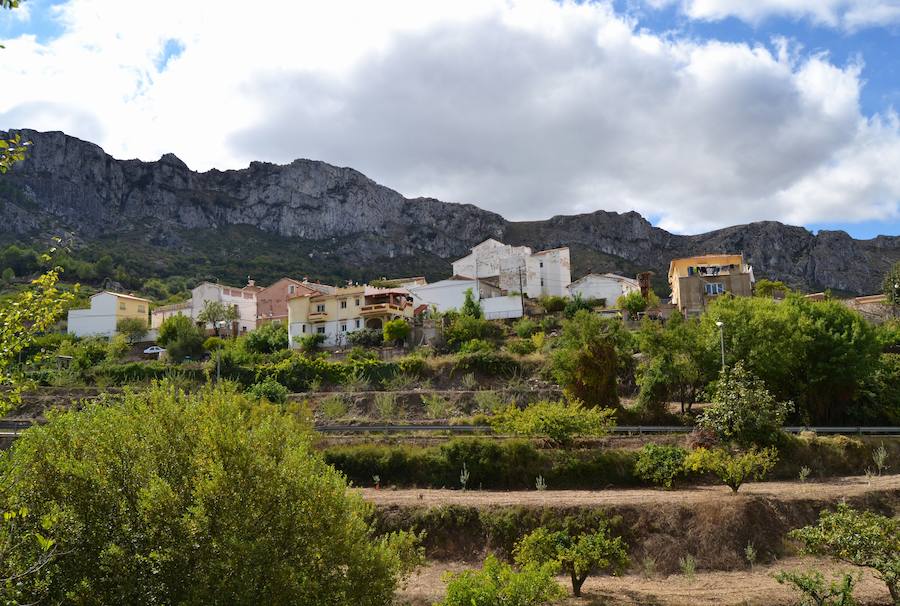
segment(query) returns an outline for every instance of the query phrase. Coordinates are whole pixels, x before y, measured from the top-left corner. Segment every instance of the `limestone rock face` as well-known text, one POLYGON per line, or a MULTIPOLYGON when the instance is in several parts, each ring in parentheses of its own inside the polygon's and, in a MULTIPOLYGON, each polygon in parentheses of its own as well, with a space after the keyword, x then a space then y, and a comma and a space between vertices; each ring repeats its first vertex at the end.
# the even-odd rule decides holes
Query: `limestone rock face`
POLYGON ((34 142, 26 160, 0 179, 0 230, 24 241, 39 234, 66 233, 79 243, 121 232, 143 238, 157 246, 180 246, 191 229, 214 229, 231 225, 247 225, 291 239, 320 242, 328 251, 349 257, 346 262, 359 265, 378 259, 422 255, 452 260, 488 237, 540 249, 566 245, 573 247, 574 279, 589 269, 598 271, 648 269, 665 274, 670 258, 708 252, 743 251, 759 276, 775 278, 806 289, 829 288, 858 293, 876 292, 886 269, 900 257, 900 237, 885 236, 865 241, 854 240, 843 232, 820 232, 817 236, 803 228, 768 222, 731 227, 704 234, 681 237, 656 228, 636 213, 597 212, 585 215, 554 217, 545 221, 513 222, 472 205, 451 204, 428 198, 409 199, 353 170, 310 160, 297 160, 285 166, 255 161, 243 170, 195 172, 173 154, 165 154, 156 162, 114 159, 97 146, 59 132, 19 131, 23 138, 34 142))

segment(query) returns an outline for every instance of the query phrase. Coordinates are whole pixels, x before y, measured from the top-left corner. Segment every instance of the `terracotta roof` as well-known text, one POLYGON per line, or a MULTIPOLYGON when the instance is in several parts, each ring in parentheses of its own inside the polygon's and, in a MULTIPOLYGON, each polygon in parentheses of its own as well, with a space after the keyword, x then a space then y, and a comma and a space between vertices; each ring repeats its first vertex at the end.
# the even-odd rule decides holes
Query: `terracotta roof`
POLYGON ((120 298, 123 298, 150 303, 151 300, 137 296, 109 291, 102 291, 91 296, 97 296, 101 294, 110 294, 120 298))

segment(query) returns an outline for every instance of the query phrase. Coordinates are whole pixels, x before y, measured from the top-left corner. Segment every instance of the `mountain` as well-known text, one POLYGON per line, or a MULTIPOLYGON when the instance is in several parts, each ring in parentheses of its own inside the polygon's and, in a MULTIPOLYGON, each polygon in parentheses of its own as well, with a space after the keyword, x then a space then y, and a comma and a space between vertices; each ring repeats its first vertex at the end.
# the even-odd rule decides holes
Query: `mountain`
POLYGON ((442 202, 431 198, 409 199, 353 170, 310 160, 297 160, 284 166, 257 162, 242 170, 195 172, 170 153, 153 162, 114 159, 98 146, 61 133, 20 130, 23 139, 33 142, 27 158, 0 179, 0 242, 39 245, 62 235, 73 256, 90 262, 108 252, 125 277, 133 281, 177 275, 189 278, 214 277, 233 282, 251 274, 263 283, 284 274, 333 280, 423 274, 432 279, 450 274, 449 261, 465 254, 470 247, 489 237, 538 249, 569 245, 573 253, 573 279, 589 271, 615 271, 631 275, 646 268, 656 272, 655 284, 662 286, 670 258, 710 252, 743 251, 758 276, 779 279, 804 290, 832 289, 849 293, 874 293, 891 263, 900 259, 900 236, 882 236, 869 240, 855 240, 843 231, 822 231, 815 235, 805 229, 768 221, 737 226, 697 235, 675 235, 655 227, 635 212, 621 214, 602 211, 574 216, 558 216, 542 221, 512 222, 475 206, 442 202))

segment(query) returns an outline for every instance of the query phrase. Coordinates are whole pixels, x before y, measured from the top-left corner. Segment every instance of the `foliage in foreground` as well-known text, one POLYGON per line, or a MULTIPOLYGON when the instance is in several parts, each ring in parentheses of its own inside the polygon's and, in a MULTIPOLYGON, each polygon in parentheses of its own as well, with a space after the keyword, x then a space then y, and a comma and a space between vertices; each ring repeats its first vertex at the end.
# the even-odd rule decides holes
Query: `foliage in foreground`
POLYGON ((674 479, 685 472, 684 463, 687 453, 683 448, 677 446, 659 445, 648 443, 641 448, 634 470, 635 475, 639 478, 671 489, 674 479))
POLYGON ((517 570, 507 564, 500 561, 492 554, 485 559, 481 570, 469 570, 447 576, 447 595, 439 606, 496 606, 500 605, 521 606, 538 606, 563 597, 564 593, 561 586, 554 580, 555 564, 549 563, 542 566, 529 565, 517 570))
POLYGON ((62 603, 149 604, 185 603, 278 604, 298 603, 380 605, 390 602, 397 584, 421 556, 414 536, 401 533, 374 539, 368 519, 372 508, 348 490, 345 479, 312 451, 308 420, 270 405, 255 403, 228 387, 206 388, 190 396, 163 382, 142 393, 127 393, 113 406, 93 402, 77 412, 54 415, 48 424, 28 430, 0 461, 3 485, 9 487, 0 506, 9 511, 27 510, 29 514, 20 525, 3 527, 8 544, 16 547, 4 562, 12 574, 27 572, 35 561, 34 532, 46 533, 56 546, 56 556, 40 570, 23 578, 22 600, 62 603))
POLYGON ((627 547, 621 537, 612 537, 604 524, 597 531, 572 537, 567 531, 552 532, 542 527, 535 530, 526 536, 516 545, 514 554, 516 562, 521 566, 554 564, 571 579, 573 594, 576 598, 581 596, 581 588, 589 575, 606 572, 615 575, 621 573, 628 565, 627 547))
POLYGON ((887 517, 868 511, 857 511, 842 502, 834 512, 822 511, 817 525, 809 526, 791 531, 788 536, 803 543, 804 551, 811 554, 828 556, 853 565, 872 569, 877 577, 886 584, 895 605, 900 605, 900 519, 887 517))
POLYGON ((543 400, 532 404, 522 409, 513 404, 491 418, 490 422, 495 431, 521 436, 546 438, 555 446, 570 446, 576 437, 603 437, 615 426, 615 411, 611 409, 586 408, 578 401, 555 401, 543 400))
POLYGON ((741 485, 750 479, 762 480, 775 465, 778 460, 777 448, 772 447, 760 450, 754 448, 747 451, 734 453, 722 448, 711 449, 699 448, 688 454, 685 460, 685 467, 688 471, 700 473, 709 472, 714 474, 724 484, 731 488, 733 492, 738 492, 741 485))
POLYGON ((781 584, 790 585, 802 595, 799 606, 856 606, 857 603, 852 594, 856 583, 854 576, 846 573, 832 581, 826 586, 824 575, 817 571, 809 571, 797 573, 784 571, 775 575, 776 581, 781 584))

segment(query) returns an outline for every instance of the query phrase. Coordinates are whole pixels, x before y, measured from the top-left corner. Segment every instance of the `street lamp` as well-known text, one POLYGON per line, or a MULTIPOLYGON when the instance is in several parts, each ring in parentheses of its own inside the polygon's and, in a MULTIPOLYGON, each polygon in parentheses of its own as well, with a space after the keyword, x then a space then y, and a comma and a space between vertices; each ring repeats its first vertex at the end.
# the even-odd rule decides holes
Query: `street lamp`
POLYGON ((723 329, 724 323, 721 321, 716 321, 715 325, 719 328, 720 334, 721 361, 722 366, 722 370, 725 370, 725 357, 724 338, 724 334, 723 329))
MULTIPOLYGON (((221 345, 217 344, 216 353, 216 359, 217 357, 216 366, 216 382, 218 383, 220 379, 220 372, 221 350, 222 349, 221 345)), ((217 328, 221 329, 225 327, 226 323, 223 319, 215 323, 217 328)))

